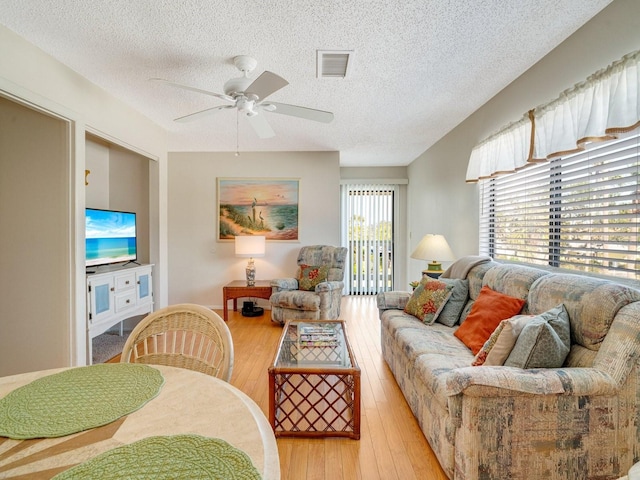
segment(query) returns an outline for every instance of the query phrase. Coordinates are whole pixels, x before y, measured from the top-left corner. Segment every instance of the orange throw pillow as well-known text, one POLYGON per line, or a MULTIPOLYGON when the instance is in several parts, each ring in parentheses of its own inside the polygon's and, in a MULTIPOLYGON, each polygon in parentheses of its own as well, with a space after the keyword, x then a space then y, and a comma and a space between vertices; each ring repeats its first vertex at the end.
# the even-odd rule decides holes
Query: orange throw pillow
POLYGON ((454 334, 458 338, 476 355, 493 332, 497 328, 501 321, 517 315, 525 304, 525 300, 505 295, 495 291, 484 285, 481 290, 471 309, 470 313, 454 334))

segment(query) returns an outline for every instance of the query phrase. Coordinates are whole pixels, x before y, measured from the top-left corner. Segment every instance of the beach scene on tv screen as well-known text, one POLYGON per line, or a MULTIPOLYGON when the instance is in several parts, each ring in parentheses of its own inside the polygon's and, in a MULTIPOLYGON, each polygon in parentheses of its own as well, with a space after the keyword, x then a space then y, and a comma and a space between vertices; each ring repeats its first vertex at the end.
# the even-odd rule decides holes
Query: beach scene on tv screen
POLYGON ((136 260, 136 233, 135 214, 131 213, 95 210, 86 210, 86 265, 90 266, 136 260))

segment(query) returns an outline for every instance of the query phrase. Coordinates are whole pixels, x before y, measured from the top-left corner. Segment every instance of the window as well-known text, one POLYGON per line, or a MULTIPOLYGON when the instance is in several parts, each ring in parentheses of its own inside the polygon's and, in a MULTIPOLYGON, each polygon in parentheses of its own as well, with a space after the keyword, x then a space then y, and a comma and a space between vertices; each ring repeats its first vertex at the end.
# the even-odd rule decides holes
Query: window
POLYGON ((547 265, 597 274, 640 280, 640 231, 640 132, 636 130, 615 140, 590 144, 584 151, 528 167, 516 173, 480 181, 480 252, 498 259, 518 261, 540 265, 547 265))

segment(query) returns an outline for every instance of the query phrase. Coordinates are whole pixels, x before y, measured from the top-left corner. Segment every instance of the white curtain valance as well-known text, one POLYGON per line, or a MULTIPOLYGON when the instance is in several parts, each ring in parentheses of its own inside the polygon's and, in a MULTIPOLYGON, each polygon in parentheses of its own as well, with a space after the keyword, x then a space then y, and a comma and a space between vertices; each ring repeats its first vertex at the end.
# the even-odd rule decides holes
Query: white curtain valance
POLYGON ((512 123, 497 133, 488 138, 475 147, 472 151, 466 175, 466 181, 471 182, 501 174, 514 172, 526 166, 532 159, 531 129, 532 125, 529 113, 520 120, 512 123))
POLYGON ((585 143, 615 138, 617 134, 630 131, 640 126, 640 50, 625 56, 608 67, 595 73, 585 81, 565 91, 556 99, 529 112, 522 120, 509 125, 474 148, 471 154, 466 177, 467 182, 473 182, 523 168, 531 163, 583 149, 585 143), (525 152, 523 145, 529 145, 530 149, 525 152))

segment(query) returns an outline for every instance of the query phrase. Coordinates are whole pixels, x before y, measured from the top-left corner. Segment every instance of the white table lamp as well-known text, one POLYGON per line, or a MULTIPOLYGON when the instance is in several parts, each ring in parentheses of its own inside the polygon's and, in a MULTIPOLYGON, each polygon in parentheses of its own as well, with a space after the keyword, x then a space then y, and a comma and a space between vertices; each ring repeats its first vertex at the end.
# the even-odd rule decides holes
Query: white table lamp
POLYGON ((410 256, 415 259, 430 261, 426 272, 440 272, 442 269, 441 261, 451 261, 455 260, 455 256, 443 235, 435 234, 426 234, 421 240, 416 248, 410 256))
POLYGON ((265 255, 266 243, 266 236, 235 236, 235 255, 238 257, 250 257, 246 269, 247 286, 255 286, 256 271, 253 257, 261 257, 265 255))

